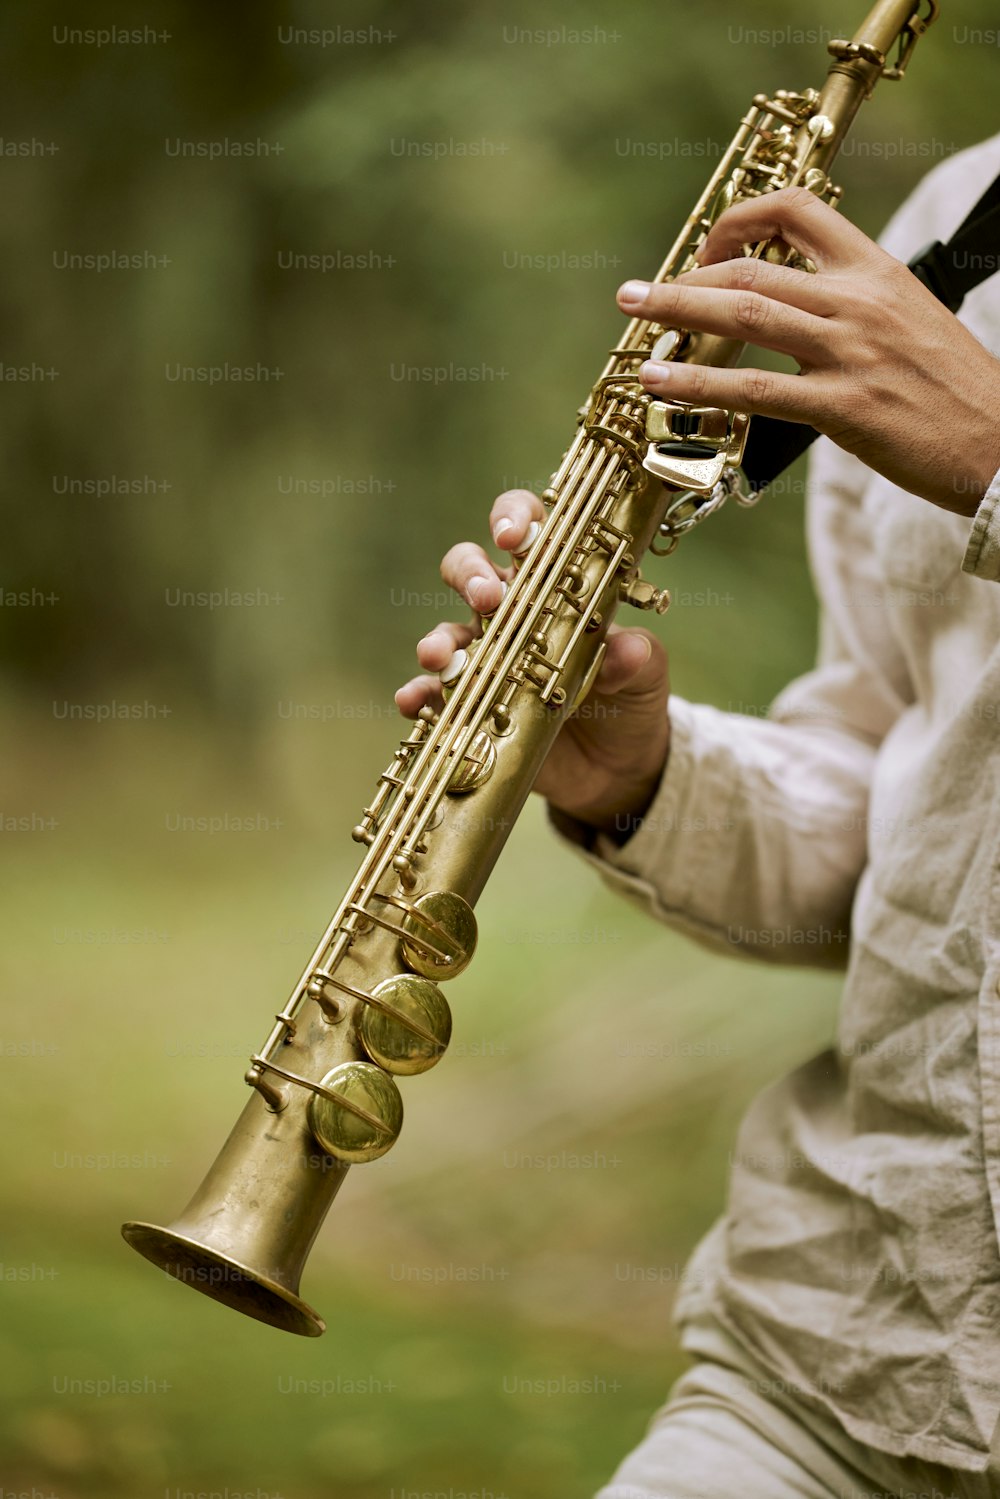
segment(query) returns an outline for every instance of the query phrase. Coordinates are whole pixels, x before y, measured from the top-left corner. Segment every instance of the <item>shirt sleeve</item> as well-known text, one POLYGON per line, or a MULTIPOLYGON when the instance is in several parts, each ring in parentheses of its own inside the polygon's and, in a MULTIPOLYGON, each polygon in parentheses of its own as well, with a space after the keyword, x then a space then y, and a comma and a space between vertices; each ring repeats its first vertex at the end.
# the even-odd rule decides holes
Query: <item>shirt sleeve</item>
POLYGON ((974 518, 970 537, 963 564, 963 572, 991 581, 1000 581, 1000 473, 998 473, 981 501, 974 518))
POLYGON ((785 688, 764 720, 671 698, 671 745, 667 768, 648 811, 625 844, 555 811, 550 816, 556 831, 596 867, 606 882, 660 920, 716 950, 782 962, 838 967, 846 964, 851 901, 866 859, 868 789, 877 748, 914 695, 904 658, 885 623, 886 610, 870 604, 887 590, 874 556, 862 499, 867 469, 825 440, 816 445, 808 514, 810 553, 822 612, 818 667, 785 688))

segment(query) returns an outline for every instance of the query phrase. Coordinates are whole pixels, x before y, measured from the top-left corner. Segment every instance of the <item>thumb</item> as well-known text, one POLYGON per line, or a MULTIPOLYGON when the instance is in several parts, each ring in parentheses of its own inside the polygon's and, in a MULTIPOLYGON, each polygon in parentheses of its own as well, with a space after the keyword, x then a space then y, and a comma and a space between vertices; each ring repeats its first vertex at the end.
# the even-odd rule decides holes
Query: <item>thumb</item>
POLYGON ((594 691, 603 695, 614 696, 626 690, 636 695, 652 694, 661 691, 666 672, 665 654, 659 640, 648 631, 611 626, 608 633, 605 656, 594 685, 594 691))

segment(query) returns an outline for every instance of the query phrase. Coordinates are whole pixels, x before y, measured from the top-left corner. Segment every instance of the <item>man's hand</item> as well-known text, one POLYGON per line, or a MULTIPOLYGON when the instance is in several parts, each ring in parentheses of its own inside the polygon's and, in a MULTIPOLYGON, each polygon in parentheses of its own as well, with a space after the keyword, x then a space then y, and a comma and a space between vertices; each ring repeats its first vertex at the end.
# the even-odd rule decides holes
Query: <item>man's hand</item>
POLYGON ((617 302, 624 312, 674 327, 717 334, 789 355, 800 364, 801 375, 649 361, 640 368, 640 378, 652 393, 685 402, 709 404, 809 423, 897 485, 951 511, 972 515, 1000 466, 1000 362, 901 264, 810 192, 796 187, 740 203, 723 214, 706 239, 699 266, 666 286, 631 281, 620 289, 617 302), (783 240, 817 266, 816 274, 743 257, 742 246, 774 238, 783 240))
MULTIPOLYGON (((533 787, 554 806, 623 840, 649 804, 663 773, 669 747, 669 723, 666 710, 669 688, 666 655, 660 642, 645 630, 612 628, 607 638, 607 650, 593 690, 577 713, 567 718, 533 787)), ((441 564, 442 579, 468 602, 477 615, 471 624, 448 622, 439 625, 417 644, 417 658, 427 673, 441 671, 456 652, 482 633, 479 614, 491 614, 501 603, 503 582, 514 576, 514 566, 497 567, 478 544, 460 542, 447 553, 441 564)), ((513 554, 523 547, 532 522, 545 519, 541 501, 526 490, 514 490, 497 497, 490 516, 490 529, 497 546, 513 554)), ((442 707, 441 683, 436 675, 416 676, 397 691, 395 701, 405 715, 413 718, 425 704, 442 707)))

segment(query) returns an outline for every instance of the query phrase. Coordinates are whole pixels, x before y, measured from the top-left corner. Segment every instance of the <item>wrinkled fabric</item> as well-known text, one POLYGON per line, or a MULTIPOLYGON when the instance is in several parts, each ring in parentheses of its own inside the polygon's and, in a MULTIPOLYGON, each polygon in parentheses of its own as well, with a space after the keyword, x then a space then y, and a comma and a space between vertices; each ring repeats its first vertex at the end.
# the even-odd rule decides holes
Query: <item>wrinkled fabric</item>
MULTIPOLYGON (((985 1469, 1000 1405, 1000 835, 1000 475, 970 523, 900 490, 824 439, 814 449, 807 535, 822 619, 818 667, 783 691, 764 720, 671 699, 672 740, 668 768, 645 818, 624 846, 556 813, 553 822, 614 887, 663 921, 718 951, 777 962, 847 967, 835 1045, 758 1096, 743 1122, 734 1154, 727 1211, 697 1253, 676 1311, 682 1328, 708 1313, 775 1376, 875 1450, 974 1471, 985 1469)), ((1000 168, 1000 136, 935 168, 891 224, 882 243, 901 259, 952 233, 1000 168)), ((970 294, 961 318, 988 347, 1000 352, 1000 276, 970 294)))
POLYGON ((896 1458, 853 1440, 831 1416, 805 1408, 784 1383, 773 1376, 715 1324, 705 1323, 691 1329, 699 1360, 674 1386, 664 1406, 652 1417, 647 1434, 596 1495, 596 1499, 732 1499, 734 1492, 742 1499, 996 1499, 1000 1457, 995 1447, 989 1470, 982 1473, 961 1472, 914 1458, 896 1458))

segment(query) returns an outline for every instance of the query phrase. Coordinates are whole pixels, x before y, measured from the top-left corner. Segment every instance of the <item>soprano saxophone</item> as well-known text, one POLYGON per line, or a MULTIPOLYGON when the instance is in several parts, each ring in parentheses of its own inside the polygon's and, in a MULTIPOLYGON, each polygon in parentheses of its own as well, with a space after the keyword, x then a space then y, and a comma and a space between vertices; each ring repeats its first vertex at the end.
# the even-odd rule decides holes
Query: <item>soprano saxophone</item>
MULTIPOLYGON (((446 703, 439 714, 426 707, 396 751, 352 835, 366 849, 357 873, 244 1077, 252 1094, 216 1161, 185 1211, 168 1228, 132 1220, 121 1229, 128 1244, 169 1274, 253 1318, 297 1334, 320 1335, 326 1325, 298 1293, 305 1259, 350 1165, 383 1156, 399 1135, 404 1109, 395 1078, 423 1073, 438 1061, 449 1041, 452 1016, 439 984, 463 973, 476 948, 475 904, 563 720, 585 699, 599 670, 607 630, 621 601, 663 613, 670 596, 640 577, 638 563, 648 548, 660 556, 673 550, 680 536, 733 496, 745 503, 740 470, 750 417, 743 413, 652 399, 637 380, 638 365, 649 357, 732 366, 743 344, 635 319, 629 323, 578 415, 577 432, 542 497, 547 515, 482 636, 442 672, 446 703)), ((853 39, 830 42, 833 62, 822 90, 758 94, 655 279, 667 282, 691 267, 715 219, 733 202, 798 184, 832 204, 841 196, 828 171, 862 102, 881 78, 901 78, 918 39, 938 14, 938 0, 879 0, 853 39)), ((746 246, 746 253, 798 264, 786 245, 746 246)))

